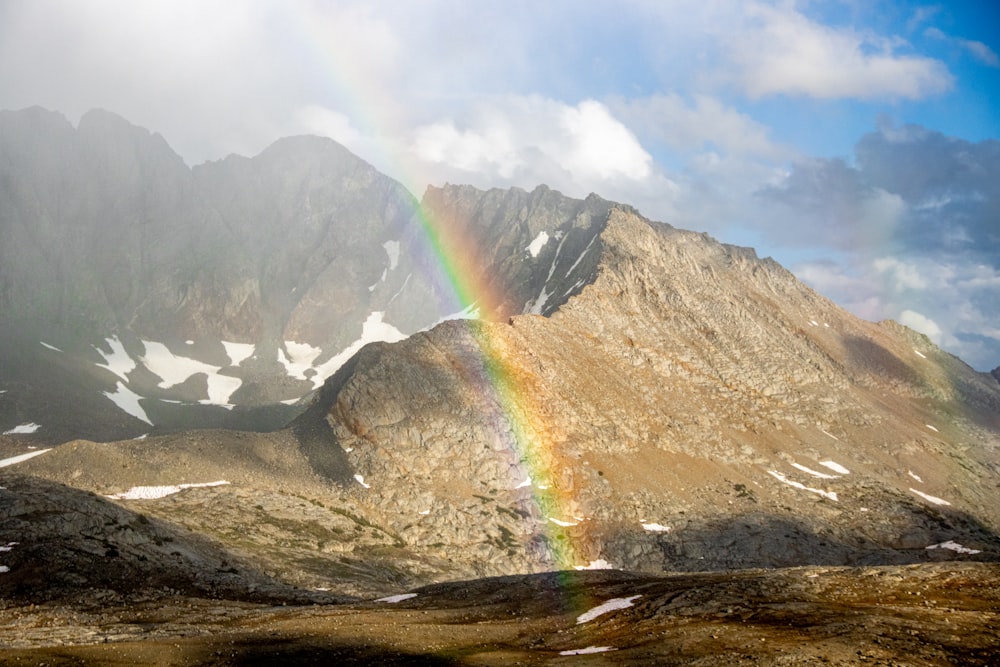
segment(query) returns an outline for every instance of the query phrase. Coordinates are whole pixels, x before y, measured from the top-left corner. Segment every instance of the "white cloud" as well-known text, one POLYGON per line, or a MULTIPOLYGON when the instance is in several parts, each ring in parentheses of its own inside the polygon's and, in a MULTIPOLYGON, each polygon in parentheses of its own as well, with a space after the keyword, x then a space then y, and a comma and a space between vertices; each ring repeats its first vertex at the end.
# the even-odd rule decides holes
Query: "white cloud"
POLYGON ((874 260, 872 266, 878 274, 891 274, 894 290, 900 292, 907 290, 924 290, 928 285, 920 266, 916 264, 904 262, 892 257, 885 257, 874 260))
POLYGON ((756 3, 747 8, 748 30, 732 37, 730 53, 737 72, 736 82, 750 96, 756 98, 777 94, 800 95, 824 99, 835 98, 881 99, 886 98, 917 99, 946 91, 954 82, 944 63, 930 58, 896 53, 899 41, 848 28, 837 28, 821 24, 786 6, 775 7, 756 3))
POLYGON ((690 104, 676 92, 629 100, 619 99, 613 103, 613 108, 644 136, 663 142, 672 149, 685 152, 701 151, 709 145, 728 155, 754 156, 762 158, 784 160, 794 156, 795 150, 772 141, 769 128, 714 97, 703 94, 694 95, 690 104))
POLYGON ((935 321, 920 313, 909 309, 905 309, 900 314, 898 319, 900 323, 928 336, 932 342, 939 345, 942 342, 943 332, 941 328, 935 321))
POLYGON ((538 96, 490 97, 487 103, 478 104, 461 123, 450 119, 419 126, 413 133, 409 153, 431 171, 463 172, 466 179, 494 181, 490 184, 511 183, 532 187, 541 181, 573 192, 596 190, 606 193, 608 188, 627 181, 644 182, 653 176, 652 159, 632 132, 602 103, 588 99, 574 105, 538 96))

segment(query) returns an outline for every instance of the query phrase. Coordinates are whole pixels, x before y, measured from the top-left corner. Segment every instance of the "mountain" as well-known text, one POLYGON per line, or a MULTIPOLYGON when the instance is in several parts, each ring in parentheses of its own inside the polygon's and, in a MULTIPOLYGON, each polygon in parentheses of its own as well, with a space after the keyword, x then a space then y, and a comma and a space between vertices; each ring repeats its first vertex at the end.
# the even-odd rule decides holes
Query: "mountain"
MULTIPOLYGON (((292 404, 312 392, 362 345, 377 340, 397 340, 449 317, 470 315, 454 297, 424 228, 426 214, 404 188, 332 141, 309 136, 283 139, 252 159, 235 156, 189 169, 162 138, 105 111, 88 112, 74 129, 60 114, 37 109, 0 113, 0 212, 0 368, 6 393, 0 415, 2 430, 38 423, 37 437, 51 443, 77 437, 107 440, 190 427, 277 428, 297 412, 292 404)), ((589 242, 588 221, 607 212, 608 203, 598 198, 574 203, 542 187, 532 193, 501 193, 482 203, 474 226, 461 232, 469 243, 491 249, 483 264, 472 267, 493 290, 514 299, 534 299, 540 264, 518 260, 545 222, 534 215, 535 208, 576 223, 566 245, 589 242)), ((425 206, 439 205, 432 191, 425 206)), ((502 306, 519 313, 521 302, 502 306)))
MULTIPOLYGON (((4 204, 3 233, 24 243, 33 229, 37 260, 0 268, 11 305, 31 303, 23 275, 72 248, 59 244, 59 226, 29 225, 28 191, 43 211, 71 210, 82 231, 76 246, 120 263, 130 256, 94 241, 117 210, 138 210, 133 201, 177 201, 202 217, 160 217, 178 251, 152 244, 163 260, 136 262, 135 302, 98 287, 102 264, 77 259, 24 321, 5 322, 4 406, 0 461, 0 556, 0 594, 23 605, 22 570, 51 543, 61 548, 39 567, 62 571, 78 552, 83 565, 44 589, 52 603, 79 610, 96 589, 116 604, 116 619, 135 619, 137 600, 169 600, 174 629, 186 609, 256 627, 242 604, 280 600, 295 605, 415 592, 419 600, 391 617, 372 612, 378 628, 413 627, 415 609, 437 614, 462 606, 462 627, 537 612, 515 649, 555 660, 568 643, 571 610, 647 594, 641 609, 573 639, 633 643, 632 660, 652 659, 624 629, 677 634, 676 613, 725 629, 729 650, 752 637, 750 618, 775 629, 808 607, 807 636, 829 638, 838 626, 887 661, 915 652, 930 661, 970 655, 968 664, 988 664, 997 655, 995 582, 1000 574, 1000 384, 898 323, 861 321, 804 285, 772 259, 649 219, 631 207, 592 196, 580 201, 550 190, 485 190, 453 185, 429 188, 420 204, 331 141, 297 137, 279 142, 254 159, 233 157, 189 170, 176 159, 146 160, 177 172, 127 194, 90 195, 106 212, 84 220, 83 207, 27 186, 58 171, 40 148, 27 150, 39 166, 5 170, 18 206, 4 204), (123 420, 107 386, 127 387, 160 430, 140 439, 93 443, 82 430, 149 430, 123 420), (98 561, 109 553, 142 574, 171 565, 150 588, 106 576, 98 561), (963 640, 944 613, 920 624, 949 586, 959 586, 963 640), (920 639, 881 648, 857 609, 880 628, 903 628, 920 639), (239 379, 231 409, 207 404, 214 376, 239 379), (43 449, 45 429, 58 422, 77 439, 43 449), (154 192, 161 182, 192 184, 175 200, 154 192), (73 319, 72 299, 95 303, 91 321, 73 319), (925 590, 927 605, 901 610, 899 596, 925 590), (160 386, 195 367, 184 358, 208 364, 172 387, 160 386), (169 269, 166 257, 193 262, 182 270, 169 269), (243 350, 254 348, 242 363, 221 357, 243 350), (707 573, 691 579, 665 577, 676 572, 707 573), (715 589, 727 605, 697 592, 715 589), (544 615, 566 615, 567 628, 544 615)), ((49 126, 44 144, 76 145, 84 131, 39 110, 16 113, 17 123, 49 126)), ((122 145, 164 148, 161 139, 100 113, 122 145)), ((296 611, 297 642, 319 627, 307 611, 296 611)), ((353 644, 322 655, 375 660, 353 644)), ((97 168, 72 172, 98 193, 97 168)), ((321 655, 313 644, 294 644, 298 660, 321 655)), ((5 129, 2 146, 31 142, 5 129)), ((250 650, 220 665, 265 658, 250 650)), ((14 603, 11 621, 36 618, 14 603)), ((133 234, 123 213, 118 234, 133 234)), ((841 665, 857 659, 836 648, 841 665)))

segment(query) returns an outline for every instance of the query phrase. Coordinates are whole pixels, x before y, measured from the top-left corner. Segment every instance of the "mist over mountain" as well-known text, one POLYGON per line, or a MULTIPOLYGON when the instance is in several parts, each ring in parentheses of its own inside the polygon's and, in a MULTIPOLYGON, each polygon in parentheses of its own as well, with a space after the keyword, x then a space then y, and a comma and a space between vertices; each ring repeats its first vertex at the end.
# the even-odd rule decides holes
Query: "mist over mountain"
MULTIPOLYGON (((151 429, 222 425, 261 428, 282 426, 295 412, 287 406, 313 391, 367 341, 400 339, 449 317, 472 316, 456 298, 421 222, 452 197, 443 191, 429 190, 423 214, 411 194, 332 141, 309 136, 283 139, 252 159, 235 156, 189 169, 162 138, 105 111, 89 112, 74 129, 61 115, 36 108, 0 115, 0 180, 2 184, 0 289, 2 364, 9 394, 3 420, 42 424, 51 441, 77 436, 105 439, 139 435, 151 429), (66 419, 58 422, 32 408, 42 394, 66 419)), ((510 313, 556 307, 538 298, 544 259, 525 250, 549 220, 536 219, 534 210, 575 222, 579 229, 563 240, 568 251, 588 242, 588 221, 605 213, 609 204, 597 198, 576 203, 542 187, 534 192, 498 192, 482 204, 470 228, 453 231, 488 249, 477 280, 510 300, 501 306, 510 313)), ((555 283, 561 294, 546 298, 567 298, 572 283, 555 283)))
MULTIPOLYGON (((469 595, 515 614, 531 604, 495 581, 433 588, 438 582, 580 570, 578 587, 623 599, 639 587, 658 602, 640 617, 659 633, 676 608, 663 573, 799 567, 780 576, 852 583, 860 570, 943 590, 942 560, 981 582, 1000 580, 1000 384, 897 322, 868 322, 853 316, 752 250, 646 219, 632 207, 592 196, 574 200, 541 185, 532 192, 449 185, 428 188, 421 202, 330 139, 283 138, 253 159, 235 156, 189 169, 161 138, 106 112, 89 112, 75 129, 57 113, 31 109, 0 114, 0 488, 1 593, 17 609, 30 603, 40 570, 60 572, 43 591, 48 601, 81 610, 94 589, 128 610, 141 601, 201 597, 243 602, 333 603, 417 589, 443 606, 469 595), (121 559, 136 577, 108 577, 107 559, 121 559)), ((967 602, 986 612, 969 623, 987 662, 995 650, 996 600, 967 602)), ((947 633, 920 629, 926 656, 961 650, 947 633)), ((769 598, 738 577, 728 599, 769 598)), ((706 602, 688 611, 719 623, 727 612, 706 602)), ((842 585, 794 594, 815 602, 842 585)), ((562 646, 550 627, 536 645, 562 646)), ((898 643, 889 658, 915 647, 898 643)))

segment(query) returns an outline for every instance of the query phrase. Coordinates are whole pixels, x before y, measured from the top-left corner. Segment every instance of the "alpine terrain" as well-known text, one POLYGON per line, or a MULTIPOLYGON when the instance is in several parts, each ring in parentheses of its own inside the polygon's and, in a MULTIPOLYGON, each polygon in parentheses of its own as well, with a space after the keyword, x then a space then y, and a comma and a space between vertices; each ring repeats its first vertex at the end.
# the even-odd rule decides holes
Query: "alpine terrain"
POLYGON ((862 321, 813 291, 774 261, 592 195, 579 201, 547 188, 484 191, 468 186, 429 187, 421 201, 330 139, 284 138, 253 158, 235 156, 189 169, 162 138, 105 111, 89 112, 75 128, 59 114, 39 109, 0 113, 0 647, 4 664, 562 664, 835 664, 990 665, 1000 660, 1000 384, 898 323, 862 321))

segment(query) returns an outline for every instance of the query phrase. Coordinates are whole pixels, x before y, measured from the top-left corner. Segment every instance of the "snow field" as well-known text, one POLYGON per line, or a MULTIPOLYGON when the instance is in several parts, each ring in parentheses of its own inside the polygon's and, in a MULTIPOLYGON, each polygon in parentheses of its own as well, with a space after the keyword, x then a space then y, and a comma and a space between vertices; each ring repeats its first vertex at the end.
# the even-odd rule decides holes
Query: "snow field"
POLYGON ((37 450, 16 456, 0 460, 0 468, 6 467, 20 463, 45 453, 51 451, 51 447, 47 449, 37 450))
POLYGON ((580 655, 601 653, 618 650, 616 648, 608 646, 589 646, 581 649, 577 649, 560 651, 559 655, 563 655, 567 656, 572 655, 580 655))
POLYGON ((130 488, 129 490, 121 493, 108 495, 106 497, 119 500, 144 500, 157 499, 178 493, 183 490, 193 488, 215 487, 216 486, 229 485, 230 482, 223 480, 213 482, 159 486, 139 486, 130 488))
POLYGON ((417 597, 417 593, 406 593, 404 594, 399 594, 376 599, 375 602, 384 603, 394 604, 403 601, 417 597))
POLYGON ((42 427, 38 424, 33 422, 18 425, 11 429, 3 432, 3 435, 32 434, 36 432, 42 427))
POLYGON ((581 624, 586 623, 602 615, 618 610, 627 608, 633 606, 635 600, 643 596, 641 594, 623 598, 615 598, 607 601, 597 606, 578 616, 576 623, 581 624))
POLYGON ((607 561, 602 559, 590 561, 587 565, 582 565, 574 566, 574 569, 579 571, 586 570, 594 570, 617 569, 607 561))
POLYGON ((943 542, 925 547, 926 550, 942 549, 946 549, 954 551, 957 553, 972 554, 981 553, 981 550, 967 548, 951 540, 943 542))
POLYGON ((546 245, 550 238, 546 231, 542 230, 535 238, 525 249, 533 258, 537 257, 543 247, 546 245))
POLYGON ((952 505, 949 501, 924 493, 918 490, 913 488, 909 488, 910 491, 931 503, 936 505, 947 506, 952 505))
POLYGON ((807 491, 835 501, 839 500, 836 492, 829 491, 808 487, 801 483, 788 478, 783 474, 777 471, 769 470, 768 473, 783 483, 798 489, 807 491))

